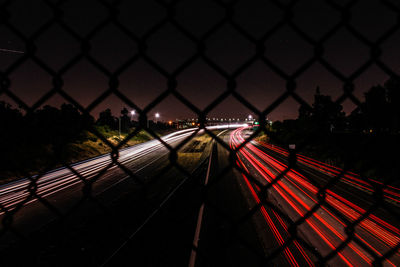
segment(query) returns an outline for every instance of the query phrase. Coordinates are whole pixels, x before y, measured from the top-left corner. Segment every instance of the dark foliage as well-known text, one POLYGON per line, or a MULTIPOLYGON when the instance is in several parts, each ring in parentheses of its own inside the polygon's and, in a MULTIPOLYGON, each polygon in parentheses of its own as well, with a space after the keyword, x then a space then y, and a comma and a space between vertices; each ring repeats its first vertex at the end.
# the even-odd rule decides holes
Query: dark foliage
MULTIPOLYGON (((133 121, 127 109, 123 108, 119 117, 114 117, 110 109, 100 112, 99 117, 96 122, 93 117, 82 114, 76 107, 70 104, 63 104, 58 108, 47 105, 30 113, 23 114, 20 109, 13 108, 10 104, 0 101, 0 120, 1 124, 0 139, 0 148, 8 153, 2 153, 1 157, 0 174, 0 178, 4 178, 3 176, 15 175, 26 176, 47 167, 50 169, 71 161, 71 144, 83 143, 88 140, 95 141, 97 140, 94 135, 89 133, 94 126, 105 126, 109 129, 115 131, 121 130, 122 133, 129 133, 133 127, 137 126, 137 122, 133 121)), ((169 125, 161 122, 155 123, 149 120, 149 127, 154 130, 161 131, 167 130, 171 128, 169 125)))
POLYGON ((301 152, 327 162, 352 169, 370 176, 378 176, 384 179, 397 179, 396 175, 395 166, 399 166, 398 158, 392 156, 400 149, 398 142, 399 137, 400 101, 400 81, 391 77, 385 84, 372 87, 365 95, 365 100, 360 107, 347 116, 342 110, 342 106, 332 100, 330 96, 322 95, 318 87, 316 91, 313 104, 311 109, 300 106, 298 119, 274 122, 272 129, 267 133, 270 137, 272 142, 284 146, 291 144, 297 144, 304 145, 301 152))
POLYGON ((32 169, 32 166, 43 165, 39 163, 48 161, 51 165, 57 160, 63 160, 68 155, 67 146, 72 142, 81 142, 87 139, 86 131, 94 124, 94 118, 81 114, 72 104, 63 104, 59 109, 48 105, 31 113, 23 114, 19 109, 15 109, 5 102, 0 102, 0 120, 2 124, 2 131, 0 131, 0 146, 3 151, 7 151, 6 156, 1 160, 0 171, 13 171, 22 174, 27 170, 32 169))

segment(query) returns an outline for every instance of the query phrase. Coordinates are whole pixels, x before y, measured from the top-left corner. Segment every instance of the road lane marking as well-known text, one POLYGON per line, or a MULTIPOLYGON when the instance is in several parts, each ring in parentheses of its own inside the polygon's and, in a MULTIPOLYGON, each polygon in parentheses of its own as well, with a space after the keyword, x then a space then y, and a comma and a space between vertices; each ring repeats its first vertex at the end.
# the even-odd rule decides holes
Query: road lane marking
MULTIPOLYGON (((198 244, 200 233, 202 222, 204 210, 204 200, 199 210, 197 223, 194 237, 193 241, 193 245, 189 261, 189 267, 193 267, 195 266, 196 258, 197 253, 194 247, 198 248, 198 244)), ((210 153, 208 167, 207 171, 204 185, 207 186, 209 178, 212 160, 213 151, 215 143, 215 140, 213 140, 210 153)), ((217 135, 217 137, 227 131, 228 130, 224 130, 217 135)))

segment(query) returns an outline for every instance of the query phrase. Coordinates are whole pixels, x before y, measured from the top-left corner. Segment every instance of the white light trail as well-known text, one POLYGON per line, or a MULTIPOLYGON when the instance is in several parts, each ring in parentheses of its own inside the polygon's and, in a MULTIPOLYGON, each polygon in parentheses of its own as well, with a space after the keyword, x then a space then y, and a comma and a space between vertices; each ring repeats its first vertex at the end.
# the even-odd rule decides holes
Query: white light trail
POLYGON ((10 49, 0 48, 0 52, 14 53, 19 54, 24 54, 25 52, 23 51, 10 49))

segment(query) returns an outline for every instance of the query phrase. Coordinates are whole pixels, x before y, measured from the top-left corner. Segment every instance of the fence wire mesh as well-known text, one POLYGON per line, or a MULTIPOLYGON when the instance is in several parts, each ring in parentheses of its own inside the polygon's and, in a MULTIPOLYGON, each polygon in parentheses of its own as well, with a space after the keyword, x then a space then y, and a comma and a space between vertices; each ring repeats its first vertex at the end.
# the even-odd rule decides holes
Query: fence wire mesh
MULTIPOLYGON (((380 4, 396 15, 397 21, 373 42, 353 26, 351 21, 354 6, 360 1, 355 0, 342 3, 332 0, 323 1, 329 8, 336 11, 339 18, 337 23, 326 30, 321 38, 315 38, 294 22, 295 7, 300 1, 289 1, 269 0, 275 7, 282 11, 282 18, 273 25, 269 25, 261 36, 255 37, 235 19, 235 9, 238 4, 245 1, 236 0, 229 1, 217 0, 211 1, 224 11, 223 15, 200 36, 196 35, 176 18, 176 10, 183 1, 154 0, 165 13, 154 21, 153 26, 139 36, 119 19, 121 1, 100 0, 95 3, 107 9, 107 16, 101 20, 86 34, 79 33, 64 20, 64 6, 70 1, 64 0, 56 1, 46 0, 42 2, 51 10, 52 16, 31 34, 27 35, 12 22, 10 8, 14 1, 8 0, 1 3, 0 12, 1 25, 18 37, 25 45, 25 53, 0 72, 1 85, 0 94, 9 98, 20 106, 26 114, 33 113, 57 94, 89 118, 94 109, 111 96, 116 97, 139 114, 139 125, 116 146, 93 127, 89 131, 111 148, 110 161, 104 166, 100 166, 94 175, 89 177, 67 161, 62 163, 83 184, 81 199, 66 212, 61 212, 57 206, 47 200, 46 194, 38 192, 38 182, 56 167, 56 162, 49 162, 44 170, 33 176, 27 174, 26 195, 18 204, 11 207, 1 203, 1 224, 0 239, 11 233, 22 240, 33 239, 14 228, 14 220, 27 204, 37 200, 57 217, 57 221, 66 221, 86 202, 94 203, 110 221, 113 213, 93 193, 93 188, 99 179, 106 176, 109 170, 117 167, 139 186, 138 195, 149 190, 145 179, 120 161, 121 150, 130 140, 144 130, 168 149, 169 164, 163 168, 162 174, 174 167, 189 180, 195 174, 178 162, 178 152, 203 129, 219 146, 229 152, 229 163, 214 174, 215 178, 201 188, 201 203, 230 224, 230 242, 239 244, 252 252, 262 267, 271 263, 279 256, 288 255, 288 249, 293 245, 303 247, 311 259, 309 265, 326 265, 335 257, 342 257, 346 248, 355 246, 357 251, 364 250, 369 254, 368 264, 380 266, 389 264, 387 260, 399 253, 400 243, 394 239, 390 249, 383 252, 375 249, 357 234, 356 229, 378 210, 383 209, 397 215, 397 210, 383 200, 387 185, 372 183, 366 179, 362 181, 372 188, 374 203, 351 220, 331 200, 331 189, 347 178, 349 166, 336 172, 327 183, 316 186, 317 202, 313 205, 296 220, 284 212, 279 204, 270 199, 270 191, 281 183, 284 177, 294 172, 303 173, 296 166, 300 156, 293 150, 289 152, 287 164, 271 182, 263 183, 243 164, 238 164, 241 160, 239 153, 260 134, 269 130, 266 118, 286 100, 292 98, 307 111, 313 108, 297 90, 296 81, 315 64, 319 64, 342 84, 342 94, 334 101, 339 105, 350 100, 359 110, 362 102, 354 94, 355 87, 354 82, 373 65, 389 76, 398 79, 399 75, 381 59, 382 45, 400 29, 400 9, 394 1, 380 0, 380 4), (159 104, 172 96, 197 116, 199 128, 174 146, 162 139, 147 123, 151 111, 159 104), (228 143, 207 127, 209 114, 228 98, 233 98, 255 114, 261 126, 239 143, 228 143), (223 91, 203 109, 199 108, 177 89, 180 75, 198 60, 202 60, 225 80, 226 85, 223 91), (237 89, 237 79, 256 62, 261 62, 287 83, 279 97, 261 111, 237 89), (247 182, 257 189, 258 202, 237 218, 233 218, 217 203, 208 200, 208 193, 234 170, 241 174, 247 182), (121 91, 119 78, 140 59, 166 79, 163 92, 155 96, 153 101, 143 108, 121 91), (312 55, 299 67, 290 74, 279 67, 279 63, 265 55, 266 43, 283 27, 288 27, 296 33, 298 37, 313 48, 312 55), (242 64, 235 66, 234 71, 227 71, 207 53, 207 42, 225 25, 232 27, 240 37, 254 45, 254 51, 242 64), (148 41, 166 26, 170 25, 194 45, 195 51, 172 71, 167 70, 153 58, 148 48, 148 41), (324 57, 325 43, 345 28, 350 34, 369 49, 369 58, 348 76, 344 74, 324 57), (278 247, 262 253, 238 233, 257 213, 271 211, 283 221, 287 230, 278 247), (86 107, 64 89, 64 76, 85 59, 107 79, 106 90, 86 107), (110 25, 118 29, 138 47, 136 53, 125 58, 123 63, 114 70, 103 64, 91 53, 96 36, 110 25), (322 207, 328 213, 342 221, 345 234, 337 244, 327 253, 316 250, 298 228, 308 223, 313 216, 318 216, 322 207), (79 44, 79 51, 58 69, 54 69, 37 54, 38 40, 46 37, 47 33, 55 24, 79 44), (13 89, 12 74, 29 61, 52 77, 51 87, 32 105, 27 104, 13 89)), ((176 187, 148 217, 137 219, 140 223, 111 254, 105 264, 119 253, 131 240, 135 238, 144 226, 151 223, 154 217, 177 191, 176 187)), ((190 249, 198 253, 197 262, 201 265, 213 265, 213 258, 193 244, 190 249)), ((316 137, 311 135, 302 144, 297 144, 296 151, 300 151, 316 137)), ((152 180, 161 179, 161 173, 152 180)), ((295 265, 295 260, 287 264, 295 265)))

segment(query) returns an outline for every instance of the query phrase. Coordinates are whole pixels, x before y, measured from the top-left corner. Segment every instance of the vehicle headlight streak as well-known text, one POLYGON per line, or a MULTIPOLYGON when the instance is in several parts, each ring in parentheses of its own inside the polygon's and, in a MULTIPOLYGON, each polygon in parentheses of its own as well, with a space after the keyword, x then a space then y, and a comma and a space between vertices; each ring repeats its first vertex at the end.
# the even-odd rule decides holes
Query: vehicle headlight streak
MULTIPOLYGON (((60 168, 41 177, 37 183, 38 187, 36 193, 42 197, 55 193, 66 188, 83 182, 76 175, 72 173, 66 168, 60 168)), ((6 208, 11 208, 29 197, 30 193, 28 189, 30 183, 30 179, 24 179, 2 186, 0 189, 0 203, 6 208)), ((122 164, 132 161, 164 147, 158 140, 154 140, 126 149, 122 149, 120 152, 119 162, 122 164)), ((90 160, 74 164, 74 169, 87 179, 89 179, 98 173, 103 168, 112 162, 111 157, 107 154, 90 160)), ((170 143, 182 140, 193 133, 193 129, 190 131, 183 130, 185 131, 179 133, 179 135, 173 134, 163 137, 163 141, 170 143)), ((24 204, 28 204, 38 199, 33 199, 24 204)), ((117 168, 117 166, 113 166, 109 169, 117 168)), ((5 213, 2 211, 0 215, 5 213)))
MULTIPOLYGON (((37 181, 37 187, 36 194, 41 197, 45 197, 63 190, 74 185, 82 183, 79 177, 72 173, 69 169, 62 167, 46 174, 37 181)), ((28 189, 31 182, 29 179, 25 178, 0 186, 0 204, 7 209, 11 209, 20 203, 29 199, 31 194, 28 189)), ((163 144, 157 140, 153 140, 127 148, 120 149, 118 161, 122 164, 128 163, 153 152, 164 148, 163 144)), ((76 163, 70 165, 87 180, 93 177, 106 166, 112 162, 109 154, 107 154, 76 163)), ((199 128, 188 128, 190 129, 181 130, 161 137, 162 140, 170 144, 181 141, 193 134, 199 128)), ((208 126, 207 129, 212 130, 243 127, 243 124, 229 124, 225 125, 208 126)), ((36 197, 23 204, 25 205, 37 201, 36 197)), ((113 165, 109 170, 119 167, 115 165, 113 165)), ((198 133, 201 134, 205 130, 199 130, 198 133)), ((6 212, 0 211, 0 216, 6 212)))
MULTIPOLYGON (((308 179, 294 170, 290 170, 268 190, 273 195, 282 205, 282 211, 289 215, 291 219, 295 220, 303 216, 318 203, 318 188, 311 184, 308 179)), ((303 227, 308 226, 308 229, 316 234, 307 238, 311 246, 317 247, 321 254, 325 255, 334 250, 347 238, 345 231, 346 224, 322 204, 321 207, 298 228, 303 234, 308 231, 303 227)), ((355 237, 378 256, 382 256, 387 250, 399 244, 400 240, 400 229, 371 213, 367 219, 363 220, 356 226, 355 237)), ((237 153, 238 165, 248 171, 248 166, 264 179, 264 183, 268 183, 275 179, 278 174, 285 170, 287 166, 250 143, 248 143, 237 153)), ((331 190, 326 190, 326 202, 350 221, 355 221, 363 214, 365 210, 331 190)), ((373 256, 353 241, 350 241, 345 249, 336 252, 344 264, 348 266, 371 265, 373 260, 373 256)), ((276 225, 271 224, 270 217, 275 216, 281 226, 286 224, 272 208, 267 210, 262 206, 261 211, 279 244, 282 245, 276 225)), ((333 175, 341 172, 338 168, 322 164, 312 159, 300 155, 298 159, 306 164, 311 164, 333 175)), ((243 142, 242 131, 246 128, 241 128, 232 132, 230 146, 235 149, 243 142)), ((251 182, 243 175, 244 180, 256 202, 260 203, 258 187, 251 182)), ((351 181, 359 185, 368 184, 358 178, 357 174, 351 173, 346 176, 345 182, 351 181)), ((400 264, 399 252, 392 257, 384 261, 384 265, 395 266, 400 264)), ((385 191, 385 196, 398 202, 396 187, 391 187, 385 191)), ((285 249, 285 257, 293 267, 295 264, 290 256, 291 252, 285 249)), ((287 151, 273 146, 275 151, 287 156, 287 151)), ((298 250, 302 251, 301 246, 297 243, 293 242, 298 250)), ((263 144, 271 147, 271 145, 263 144)))

